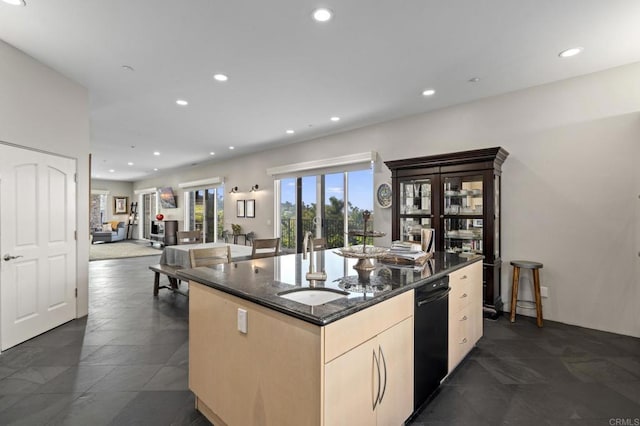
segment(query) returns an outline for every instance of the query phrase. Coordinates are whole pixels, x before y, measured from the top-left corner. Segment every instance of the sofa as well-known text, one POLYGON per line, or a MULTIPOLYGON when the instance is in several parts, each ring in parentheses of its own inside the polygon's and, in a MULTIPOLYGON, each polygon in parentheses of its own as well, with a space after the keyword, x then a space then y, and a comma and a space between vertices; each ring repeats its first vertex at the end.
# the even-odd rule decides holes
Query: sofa
POLYGON ((125 222, 117 222, 112 222, 103 224, 103 228, 92 232, 92 243, 103 242, 114 242, 124 240, 126 237, 126 226, 125 222))

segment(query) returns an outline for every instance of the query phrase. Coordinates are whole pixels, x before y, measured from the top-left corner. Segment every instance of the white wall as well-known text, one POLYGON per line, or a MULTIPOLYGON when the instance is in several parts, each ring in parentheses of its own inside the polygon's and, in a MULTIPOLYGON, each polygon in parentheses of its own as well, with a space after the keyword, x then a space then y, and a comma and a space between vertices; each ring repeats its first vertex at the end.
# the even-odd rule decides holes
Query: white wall
MULTIPOLYGON (((232 160, 183 169, 134 184, 136 188, 156 186, 177 186, 177 182, 216 176, 225 177, 228 186, 239 186, 244 193, 225 197, 225 216, 265 236, 273 233, 273 183, 264 170, 274 166, 371 150, 377 151, 384 161, 502 145, 510 154, 503 167, 503 251, 502 296, 508 307, 511 275, 509 261, 521 258, 543 262, 542 283, 549 288, 550 297, 544 300, 544 315, 547 319, 640 337, 640 219, 640 101, 640 63, 626 66, 428 113, 392 121, 232 160), (235 199, 254 197, 247 192, 255 182, 266 190, 258 192, 256 219, 235 220, 235 199)), ((391 232, 391 211, 375 208, 376 230, 391 232)), ((378 163, 374 179, 376 184, 390 178, 389 169, 378 163)))
POLYGON ((137 200, 133 192, 133 183, 131 182, 96 179, 91 179, 91 190, 107 191, 108 192, 106 204, 106 213, 104 218, 104 222, 115 220, 127 222, 130 214, 126 214, 114 215, 114 197, 123 196, 128 197, 128 209, 130 210, 131 203, 137 200))
POLYGON ((77 312, 79 317, 88 314, 88 274, 89 226, 88 222, 89 188, 89 131, 88 92, 82 87, 0 40, 0 114, 0 141, 40 150, 76 159, 78 176, 77 193, 77 276, 78 298, 77 312))
MULTIPOLYGON (((207 163, 197 167, 188 167, 168 172, 164 171, 157 177, 134 183, 134 190, 149 188, 171 187, 177 198, 178 209, 158 209, 165 216, 165 220, 179 220, 179 230, 184 229, 185 199, 183 189, 179 188, 179 184, 203 179, 216 177, 225 178, 225 229, 231 230, 231 223, 239 223, 246 232, 254 231, 260 239, 273 236, 273 180, 266 173, 265 161, 260 154, 218 163, 207 163), (236 201, 242 199, 256 199, 256 218, 236 218, 236 201), (231 195, 228 190, 234 186, 239 186, 239 192, 231 195), (260 190, 256 192, 250 192, 250 187, 258 183, 260 190)), ((270 152, 264 155, 271 156, 270 152)))

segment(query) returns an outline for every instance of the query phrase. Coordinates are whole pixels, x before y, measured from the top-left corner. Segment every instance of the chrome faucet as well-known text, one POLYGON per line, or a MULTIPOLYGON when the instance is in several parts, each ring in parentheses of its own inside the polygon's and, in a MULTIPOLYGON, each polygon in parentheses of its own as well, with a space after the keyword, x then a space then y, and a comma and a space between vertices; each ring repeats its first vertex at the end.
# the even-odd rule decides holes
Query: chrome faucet
POLYGON ((304 236, 303 241, 303 259, 306 260, 307 256, 307 251, 309 251, 309 272, 307 272, 306 277, 307 280, 312 281, 318 280, 319 281, 326 281, 327 277, 326 273, 323 271, 315 272, 314 262, 315 254, 314 249, 313 236, 311 232, 307 231, 304 236))

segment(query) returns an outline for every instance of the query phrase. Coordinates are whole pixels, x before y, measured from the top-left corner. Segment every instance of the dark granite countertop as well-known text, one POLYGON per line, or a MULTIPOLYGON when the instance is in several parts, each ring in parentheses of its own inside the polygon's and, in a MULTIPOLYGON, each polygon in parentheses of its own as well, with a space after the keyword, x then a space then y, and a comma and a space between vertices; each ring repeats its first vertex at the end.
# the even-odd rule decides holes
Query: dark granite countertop
POLYGON ((275 257, 250 260, 214 266, 180 270, 178 274, 182 279, 195 281, 216 289, 317 325, 323 326, 414 288, 424 285, 483 258, 482 256, 464 257, 451 253, 437 252, 422 268, 402 267, 377 262, 375 270, 362 279, 353 267, 357 260, 344 258, 330 250, 315 252, 315 265, 317 271, 324 270, 327 274, 327 280, 315 282, 315 286, 343 290, 350 293, 347 297, 313 307, 280 297, 278 293, 288 290, 304 287, 310 287, 310 282, 304 278, 310 264, 299 253, 275 257))

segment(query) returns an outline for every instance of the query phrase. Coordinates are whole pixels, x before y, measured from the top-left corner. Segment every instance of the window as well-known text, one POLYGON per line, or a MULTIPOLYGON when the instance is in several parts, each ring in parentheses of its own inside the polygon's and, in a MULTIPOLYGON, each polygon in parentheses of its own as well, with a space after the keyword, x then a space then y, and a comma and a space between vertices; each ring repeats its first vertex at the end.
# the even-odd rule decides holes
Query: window
POLYGON ((185 230, 198 230, 202 231, 203 237, 203 242, 213 242, 222 237, 222 233, 224 225, 224 188, 221 186, 209 188, 199 189, 185 192, 186 217, 185 230))
POLYGON ((155 190, 151 192, 141 194, 142 206, 142 212, 143 212, 141 224, 142 224, 142 235, 144 239, 151 239, 152 227, 152 222, 156 220, 155 218, 158 211, 158 202, 157 193, 155 190))
POLYGON ((108 192, 92 192, 91 197, 90 224, 90 229, 94 230, 102 228, 102 224, 107 220, 107 214, 106 210, 107 198, 108 192))
MULTIPOLYGON (((341 247, 345 245, 345 237, 350 230, 363 228, 362 211, 367 210, 373 213, 373 169, 366 169, 355 171, 323 174, 293 178, 284 178, 276 181, 277 190, 279 197, 277 204, 280 220, 278 234, 281 239, 281 247, 284 252, 301 252, 302 239, 306 231, 311 231, 315 237, 325 237, 329 248, 341 247)), ((347 243, 361 243, 356 237, 352 237, 347 243)))
MULTIPOLYGON (((369 169, 365 170, 346 172, 347 177, 348 199, 346 212, 348 224, 348 230, 362 230, 364 227, 364 221, 362 213, 366 210, 371 213, 368 226, 368 230, 373 230, 373 209, 374 187, 373 170, 369 169)), ((349 238, 349 244, 363 244, 362 237, 352 237, 349 238)), ((367 241, 368 244, 373 242, 367 241)))
POLYGON ((278 233, 281 239, 281 250, 285 252, 295 252, 296 245, 297 213, 297 204, 296 185, 297 179, 293 178, 282 179, 278 183, 279 187, 280 199, 279 204, 280 228, 278 233))

